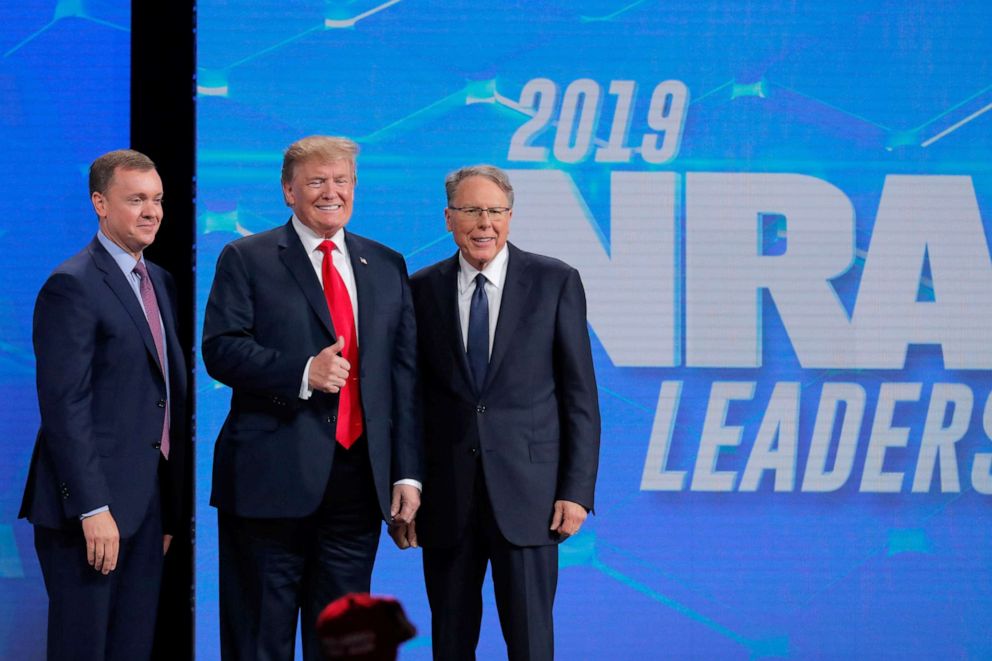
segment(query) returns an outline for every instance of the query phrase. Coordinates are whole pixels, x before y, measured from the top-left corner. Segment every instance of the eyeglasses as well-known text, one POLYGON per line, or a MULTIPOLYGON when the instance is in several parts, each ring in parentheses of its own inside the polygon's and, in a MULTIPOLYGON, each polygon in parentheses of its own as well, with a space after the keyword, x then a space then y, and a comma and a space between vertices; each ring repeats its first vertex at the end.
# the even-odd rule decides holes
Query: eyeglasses
POLYGON ((472 207, 448 207, 450 209, 464 214, 479 220, 485 212, 491 220, 500 220, 506 217, 512 209, 508 207, 492 207, 488 208, 472 207))

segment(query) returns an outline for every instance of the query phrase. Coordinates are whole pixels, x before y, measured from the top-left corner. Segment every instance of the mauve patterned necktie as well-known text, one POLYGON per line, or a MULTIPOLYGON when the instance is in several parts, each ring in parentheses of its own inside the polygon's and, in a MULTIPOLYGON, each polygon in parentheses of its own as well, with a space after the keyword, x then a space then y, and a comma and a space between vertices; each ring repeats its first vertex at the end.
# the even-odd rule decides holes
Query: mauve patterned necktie
MULTIPOLYGON (((152 284, 146 266, 143 261, 138 261, 133 270, 140 278, 139 291, 145 313, 158 355, 159 363, 164 379, 168 379, 166 367, 164 344, 160 311, 152 284)), ((170 409, 168 401, 166 402, 160 449, 163 456, 168 460, 169 450, 169 425, 170 409)))

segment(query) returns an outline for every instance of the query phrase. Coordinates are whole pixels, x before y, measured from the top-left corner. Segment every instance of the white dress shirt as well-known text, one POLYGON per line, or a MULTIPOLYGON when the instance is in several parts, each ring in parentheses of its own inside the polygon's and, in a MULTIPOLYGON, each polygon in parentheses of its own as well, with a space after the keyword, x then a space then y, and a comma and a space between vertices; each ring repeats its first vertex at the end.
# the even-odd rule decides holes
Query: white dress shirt
POLYGON ((467 339, 470 308, 470 303, 476 287, 475 277, 481 272, 486 279, 485 284, 489 307, 489 355, 491 356, 508 263, 508 251, 504 245, 494 258, 480 271, 470 264, 459 251, 458 257, 460 266, 457 286, 458 306, 463 348, 467 348, 467 339))

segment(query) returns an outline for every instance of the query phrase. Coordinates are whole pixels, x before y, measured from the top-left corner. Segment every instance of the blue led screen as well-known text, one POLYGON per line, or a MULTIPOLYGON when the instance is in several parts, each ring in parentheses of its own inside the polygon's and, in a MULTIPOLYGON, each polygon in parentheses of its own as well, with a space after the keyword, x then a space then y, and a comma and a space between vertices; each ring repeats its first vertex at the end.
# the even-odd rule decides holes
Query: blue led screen
MULTIPOLYGON (((281 225, 289 216, 278 185, 282 149, 305 134, 348 135, 362 145, 353 229, 402 251, 412 272, 455 252, 442 216, 444 174, 462 165, 489 162, 509 170, 517 194, 510 240, 527 249, 564 259, 580 270, 585 284, 604 424, 597 508, 580 535, 563 544, 556 610, 557 651, 561 658, 986 658, 992 655, 992 537, 988 534, 992 488, 992 341, 992 264, 990 260, 992 121, 991 11, 985 3, 839 2, 810 7, 754 2, 325 2, 201 2, 198 7, 198 301, 201 317, 219 250, 235 237, 281 225)), ((213 442, 227 411, 229 393, 198 366, 197 651, 212 659, 218 646, 215 513, 208 505, 213 442)), ((419 631, 402 658, 430 658, 429 618, 418 551, 401 553, 384 537, 372 589, 400 597, 419 631)), ((479 658, 504 656, 491 592, 487 592, 479 658)))
POLYGON ((83 3, 51 0, 25 0, 4 3, 0 11, 0 186, 0 411, 0 659, 44 659, 47 598, 34 549, 31 525, 16 519, 39 420, 36 396, 31 327, 35 296, 52 268, 85 246, 97 231, 97 220, 89 201, 87 175, 90 162, 103 152, 129 146, 130 120, 130 3, 117 0, 96 0, 83 3))

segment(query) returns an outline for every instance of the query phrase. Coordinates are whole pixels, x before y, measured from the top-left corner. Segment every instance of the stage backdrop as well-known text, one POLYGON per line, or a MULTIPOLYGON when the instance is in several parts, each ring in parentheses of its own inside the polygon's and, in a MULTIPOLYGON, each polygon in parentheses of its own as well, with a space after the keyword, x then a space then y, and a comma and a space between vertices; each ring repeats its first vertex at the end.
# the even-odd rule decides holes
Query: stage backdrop
POLYGON ((5 1, 0 9, 0 248, 0 659, 44 659, 47 600, 34 549, 31 525, 16 519, 38 423, 31 327, 35 296, 52 269, 85 245, 97 232, 97 221, 89 201, 87 175, 90 162, 101 153, 129 145, 130 63, 130 3, 123 0, 76 2, 46 0, 5 1))
MULTIPOLYGON (((597 509, 580 534, 563 545, 556 615, 557 649, 562 659, 705 658, 992 657, 992 441, 992 270, 989 240, 992 209, 992 11, 987 3, 864 2, 807 3, 582 1, 564 3, 270 0, 237 3, 205 0, 198 7, 198 301, 203 309, 220 249, 230 240, 287 222, 278 180, 282 149, 312 133, 345 134, 361 144, 355 216, 348 228, 397 248, 414 271, 455 252, 443 221, 443 177, 457 166, 488 161, 510 170, 517 198, 510 239, 527 249, 561 258, 579 269, 585 282, 604 423, 597 509)), ((213 445, 231 395, 200 367, 198 378, 197 648, 200 658, 215 658, 218 644, 215 513, 207 506, 213 445)), ((420 631, 401 656, 427 660, 431 635, 418 551, 399 553, 383 538, 373 591, 399 596, 420 631)), ((480 659, 504 656, 493 600, 487 596, 480 659)))

